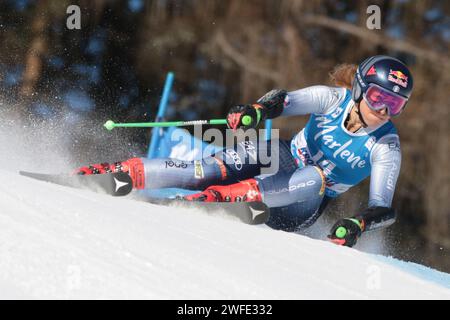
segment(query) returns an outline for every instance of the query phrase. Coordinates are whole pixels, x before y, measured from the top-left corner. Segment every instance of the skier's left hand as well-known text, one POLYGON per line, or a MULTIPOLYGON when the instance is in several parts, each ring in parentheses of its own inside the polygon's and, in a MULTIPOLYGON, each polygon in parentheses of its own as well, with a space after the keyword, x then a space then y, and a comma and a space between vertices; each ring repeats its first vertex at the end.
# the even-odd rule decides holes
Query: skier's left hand
POLYGON ((328 237, 333 243, 350 247, 354 246, 364 230, 364 220, 360 220, 353 218, 347 218, 338 220, 332 228, 328 237))

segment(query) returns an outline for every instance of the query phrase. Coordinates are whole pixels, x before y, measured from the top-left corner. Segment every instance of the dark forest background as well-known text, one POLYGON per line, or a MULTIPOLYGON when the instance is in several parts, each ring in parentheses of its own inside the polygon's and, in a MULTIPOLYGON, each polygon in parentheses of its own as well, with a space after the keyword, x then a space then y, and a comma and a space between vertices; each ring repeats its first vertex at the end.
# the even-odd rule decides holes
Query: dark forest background
MULTIPOLYGON (((120 130, 109 134, 99 133, 105 120, 140 122, 154 119, 167 71, 175 71, 176 78, 170 102, 174 111, 168 115, 171 120, 211 118, 222 118, 233 104, 252 102, 272 88, 296 89, 315 84, 329 84, 328 73, 339 63, 358 63, 369 55, 388 54, 400 58, 410 66, 415 79, 415 89, 406 111, 395 122, 401 137, 403 160, 394 203, 399 212, 398 223, 390 228, 386 236, 392 244, 393 255, 431 265, 450 272, 450 214, 449 115, 450 101, 447 96, 450 85, 450 2, 429 0, 364 1, 288 0, 125 0, 121 1, 95 0, 0 0, 0 106, 2 114, 25 128, 58 123, 53 130, 65 131, 69 143, 66 149, 73 156, 75 165, 93 162, 118 160, 145 155, 151 131, 142 129, 120 130), (381 30, 370 30, 366 28, 367 7, 373 3, 381 7, 381 30), (67 7, 74 4, 81 8, 81 30, 70 30, 66 28, 67 7)), ((368 185, 368 180, 347 194, 329 210, 351 216, 367 204, 368 185)), ((288 139, 306 123, 307 117, 274 120, 274 128, 281 128, 280 136, 288 139)))

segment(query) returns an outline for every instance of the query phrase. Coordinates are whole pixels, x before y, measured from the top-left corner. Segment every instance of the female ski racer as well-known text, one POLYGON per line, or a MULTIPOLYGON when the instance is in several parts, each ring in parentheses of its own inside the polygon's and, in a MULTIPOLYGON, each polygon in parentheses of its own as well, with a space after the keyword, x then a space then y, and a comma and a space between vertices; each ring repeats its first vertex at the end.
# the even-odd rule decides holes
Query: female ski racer
POLYGON ((103 163, 80 168, 77 172, 81 174, 95 174, 113 172, 127 172, 133 180, 133 187, 137 189, 174 187, 205 191, 184 197, 188 200, 213 202, 262 201, 271 208, 268 225, 276 230, 295 231, 307 227, 314 223, 324 210, 329 200, 338 196, 371 175, 368 208, 348 218, 341 219, 333 226, 329 235, 330 240, 340 245, 353 246, 362 233, 392 224, 395 220, 395 211, 391 206, 401 162, 400 144, 396 129, 390 119, 403 111, 412 93, 413 79, 409 70, 402 62, 392 57, 378 55, 364 60, 359 66, 349 65, 340 65, 331 73, 337 87, 314 86, 290 92, 283 90, 272 90, 253 104, 233 106, 227 116, 228 127, 234 129, 241 128, 245 129, 255 128, 261 121, 282 116, 311 115, 308 124, 289 141, 278 140, 241 143, 216 154, 212 158, 189 162, 172 159, 157 159, 135 158, 113 164, 103 163), (261 170, 268 165, 261 162, 258 154, 267 154, 275 142, 277 147, 271 157, 277 157, 279 164, 278 171, 271 174, 261 174, 261 170), (253 121, 242 121, 245 116, 253 121), (252 156, 257 161, 249 161, 252 156))

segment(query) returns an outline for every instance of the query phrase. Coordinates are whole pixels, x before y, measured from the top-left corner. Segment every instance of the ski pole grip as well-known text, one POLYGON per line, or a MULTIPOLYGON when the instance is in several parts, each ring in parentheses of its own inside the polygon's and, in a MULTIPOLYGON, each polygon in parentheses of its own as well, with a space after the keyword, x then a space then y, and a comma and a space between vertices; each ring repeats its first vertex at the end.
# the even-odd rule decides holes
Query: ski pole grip
POLYGON ((345 237, 347 233, 347 229, 346 228, 341 226, 342 227, 337 228, 335 232, 336 237, 341 239, 345 237))
POLYGON ((247 126, 251 124, 253 120, 251 116, 247 115, 243 116, 243 117, 241 121, 244 126, 247 126))

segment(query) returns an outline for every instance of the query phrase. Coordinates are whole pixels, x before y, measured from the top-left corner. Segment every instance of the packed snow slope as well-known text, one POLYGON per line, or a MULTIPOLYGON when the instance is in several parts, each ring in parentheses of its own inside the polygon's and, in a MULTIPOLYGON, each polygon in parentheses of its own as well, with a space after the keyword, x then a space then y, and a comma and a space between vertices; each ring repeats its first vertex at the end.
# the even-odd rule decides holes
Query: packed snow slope
POLYGON ((327 242, 269 229, 265 226, 249 226, 228 218, 212 216, 198 210, 163 207, 124 198, 116 198, 29 179, 10 172, 0 171, 0 294, 0 298, 134 298, 157 299, 302 299, 324 298, 351 299, 382 298, 390 299, 405 298, 425 298, 450 299, 450 275, 417 265, 334 245, 327 242))

